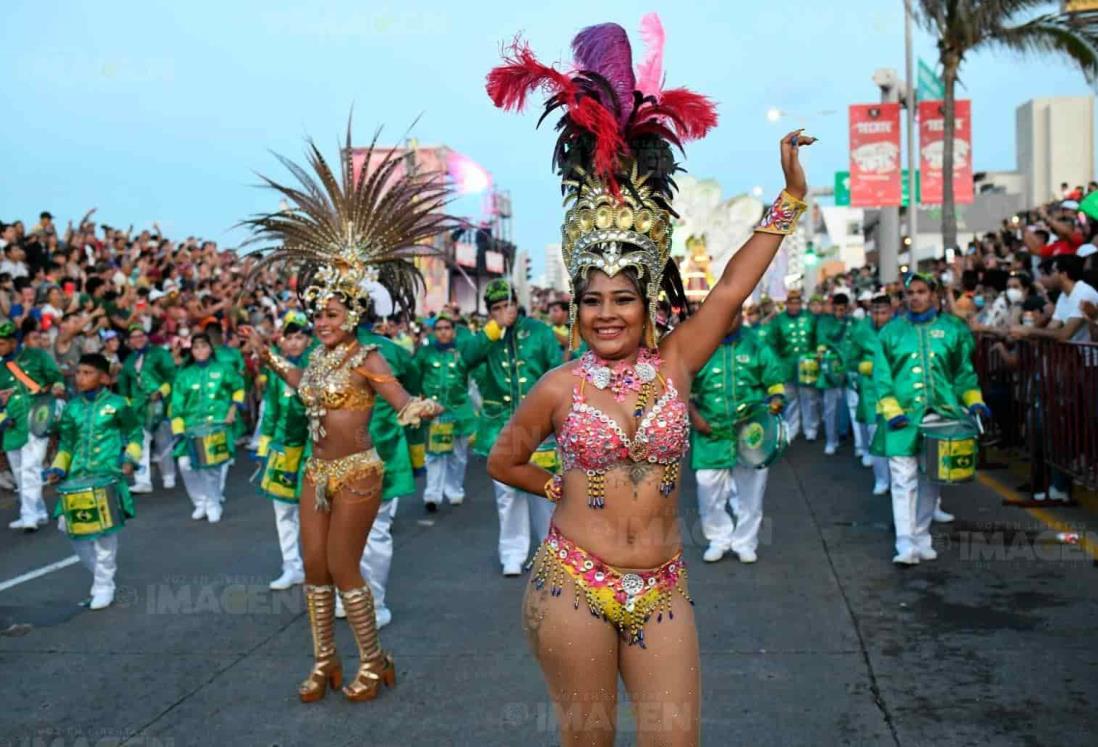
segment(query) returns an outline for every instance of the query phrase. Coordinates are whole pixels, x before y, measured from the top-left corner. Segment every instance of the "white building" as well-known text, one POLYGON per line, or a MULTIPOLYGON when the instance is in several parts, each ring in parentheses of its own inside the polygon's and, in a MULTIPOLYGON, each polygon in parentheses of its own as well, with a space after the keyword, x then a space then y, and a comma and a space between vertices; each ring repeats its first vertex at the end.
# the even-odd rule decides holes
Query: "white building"
POLYGON ((562 254, 562 249, 559 243, 546 245, 546 279, 547 287, 560 292, 567 292, 569 288, 568 283, 567 273, 562 254))
POLYGON ((1075 96, 1033 99, 1019 106, 1016 112, 1016 146, 1018 169, 1025 177, 1027 190, 1025 196, 1027 205, 1035 206, 1061 197, 1060 184, 1066 182, 1073 188, 1078 185, 1084 186, 1094 178, 1094 96, 1075 96))

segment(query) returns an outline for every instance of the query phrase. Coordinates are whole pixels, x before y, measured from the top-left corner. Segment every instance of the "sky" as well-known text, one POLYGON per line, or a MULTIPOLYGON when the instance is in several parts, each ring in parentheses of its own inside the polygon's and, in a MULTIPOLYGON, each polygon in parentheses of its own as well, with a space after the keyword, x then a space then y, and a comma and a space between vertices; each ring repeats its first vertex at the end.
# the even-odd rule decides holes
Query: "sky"
MULTIPOLYGON (((287 177, 270 150, 299 160, 309 135, 333 158, 353 106, 355 141, 363 143, 383 124, 383 142, 396 143, 418 115, 413 134, 422 145, 445 144, 481 163, 512 197, 515 242, 533 256, 535 273, 542 271, 545 245, 559 240, 559 183, 550 170, 553 128, 534 129, 539 105, 520 117, 494 109, 484 91, 485 73, 498 62, 501 45, 521 32, 543 62, 565 61, 573 34, 588 24, 617 21, 634 35, 634 56, 643 54, 636 28, 644 12, 659 11, 667 34, 664 63, 668 87, 684 85, 717 100, 721 123, 705 141, 688 145, 685 166, 694 177, 718 179, 728 197, 760 186, 768 198, 782 186, 777 143, 786 130, 804 126, 821 141, 803 156, 811 184, 832 184, 834 172, 847 167, 847 106, 880 98, 871 78, 876 68, 893 67, 903 75, 903 0, 789 0, 779 5, 741 0, 657 2, 428 2, 199 0, 171 3, 89 0, 7 0, 0 35, 0 67, 7 106, 0 120, 0 219, 34 222, 42 209, 52 210, 61 226, 95 206, 100 222, 143 229, 156 221, 171 238, 198 235, 235 247, 245 236, 235 225, 242 217, 278 206, 273 194, 258 188, 256 173, 287 177), (771 107, 788 113, 775 124, 765 117, 771 107)), ((972 56, 962 69, 963 95, 973 99, 974 157, 976 171, 1015 168, 1014 108, 1032 97, 1091 94, 1081 74, 1060 57, 1022 57, 989 51, 972 56)), ((933 62, 937 51, 930 35, 916 33, 916 55, 933 62)), ((476 218, 481 201, 467 197, 457 207, 476 218)))

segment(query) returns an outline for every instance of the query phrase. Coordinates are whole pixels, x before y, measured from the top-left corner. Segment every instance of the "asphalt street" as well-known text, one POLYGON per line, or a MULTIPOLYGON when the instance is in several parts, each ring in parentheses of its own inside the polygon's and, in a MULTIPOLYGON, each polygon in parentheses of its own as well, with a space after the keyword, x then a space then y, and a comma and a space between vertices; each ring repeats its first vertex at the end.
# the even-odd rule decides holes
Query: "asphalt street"
MULTIPOLYGON (((238 463, 231 474, 224 518, 218 526, 190 520, 190 505, 181 489, 138 497, 138 515, 121 534, 116 605, 95 613, 78 606, 90 584, 89 574, 76 563, 0 590, 0 745, 474 745, 557 745, 550 703, 519 626, 524 579, 502 578, 496 559, 497 516, 483 460, 471 461, 466 505, 427 515, 417 497, 401 498, 395 528, 396 551, 388 596, 394 622, 382 632, 382 643, 395 654, 399 684, 372 703, 350 704, 337 694, 310 706, 296 701, 296 685, 310 667, 311 651, 301 592, 268 592, 280 563, 271 507, 248 482, 252 464, 238 463)), ((758 564, 703 563, 692 476, 686 470, 681 515, 702 651, 704 745, 1092 745, 1098 725, 1098 568, 1080 546, 1063 543, 1032 513, 1002 505, 1000 496, 980 482, 944 490, 944 502, 958 522, 934 527, 940 559, 907 570, 893 567, 889 504, 870 495, 872 476, 845 450, 828 459, 819 444, 797 442, 771 471, 758 564)), ((73 555, 68 540, 52 527, 30 535, 1 530, 0 584, 73 555)), ((1095 517, 1082 508, 1055 510, 1055 517, 1079 532, 1096 531, 1095 517)), ((355 663, 351 632, 339 622, 336 639, 348 669, 355 663)), ((624 714, 617 744, 632 745, 631 718, 624 714)), ((13 496, 2 495, 0 511, 5 523, 15 516, 13 496)))

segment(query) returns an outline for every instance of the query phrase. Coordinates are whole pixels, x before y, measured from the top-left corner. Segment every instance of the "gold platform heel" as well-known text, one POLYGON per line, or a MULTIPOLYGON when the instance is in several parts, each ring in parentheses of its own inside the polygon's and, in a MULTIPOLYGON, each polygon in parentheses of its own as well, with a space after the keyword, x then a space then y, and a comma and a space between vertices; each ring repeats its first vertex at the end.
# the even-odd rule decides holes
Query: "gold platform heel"
POLYGON ((299 698, 303 702, 314 702, 324 697, 329 686, 334 689, 339 688, 342 683, 342 666, 337 654, 334 641, 335 588, 331 585, 321 586, 306 584, 304 589, 312 636, 315 662, 313 669, 305 680, 298 687, 299 698))
POLYGON ((345 696, 352 701, 367 701, 376 698, 382 684, 393 688, 396 683, 396 671, 392 658, 381 650, 378 638, 373 597, 369 587, 364 587, 340 593, 347 616, 347 621, 353 632, 358 646, 360 658, 360 667, 356 676, 343 689, 345 696))

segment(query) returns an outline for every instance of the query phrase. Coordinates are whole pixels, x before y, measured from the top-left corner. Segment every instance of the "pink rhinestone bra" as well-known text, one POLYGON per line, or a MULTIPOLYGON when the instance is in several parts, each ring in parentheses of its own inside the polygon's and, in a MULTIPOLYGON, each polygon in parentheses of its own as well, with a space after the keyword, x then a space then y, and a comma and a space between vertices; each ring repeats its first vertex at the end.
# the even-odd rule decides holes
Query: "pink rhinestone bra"
POLYGON ((558 433, 558 445, 564 470, 579 469, 587 473, 588 503, 593 508, 603 508, 605 493, 605 474, 617 464, 643 462, 662 465, 664 469, 660 485, 661 494, 668 497, 673 490, 679 476, 679 464, 688 447, 689 422, 687 406, 679 397, 672 381, 658 377, 665 386, 665 392, 639 421, 636 432, 632 437, 628 436, 617 421, 598 408, 587 403, 583 391, 585 381, 581 364, 573 372, 582 379, 572 392, 572 407, 558 433))

